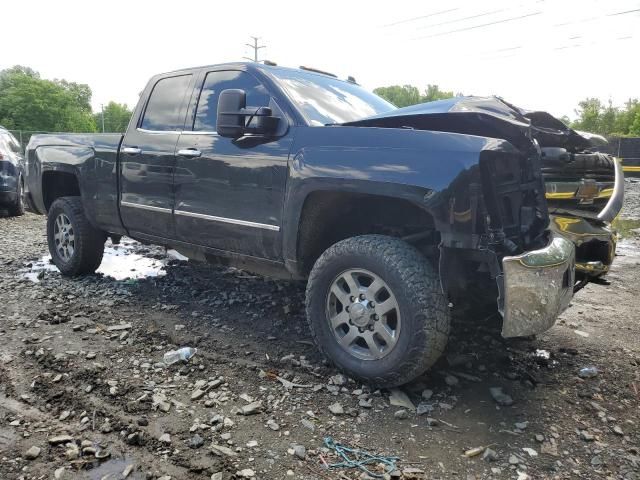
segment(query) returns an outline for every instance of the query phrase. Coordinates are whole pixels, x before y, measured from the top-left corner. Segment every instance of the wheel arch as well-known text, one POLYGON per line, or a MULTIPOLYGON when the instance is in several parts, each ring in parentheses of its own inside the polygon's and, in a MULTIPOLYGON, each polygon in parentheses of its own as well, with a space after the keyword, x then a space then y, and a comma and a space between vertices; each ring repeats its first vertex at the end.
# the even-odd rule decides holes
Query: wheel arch
POLYGON ((327 248, 341 240, 355 236, 369 234, 381 234, 403 238, 417 233, 430 232, 437 236, 434 217, 424 204, 425 197, 429 195, 430 189, 401 185, 378 184, 372 183, 365 188, 355 188, 358 182, 351 182, 347 188, 330 185, 308 191, 299 201, 289 201, 289 217, 285 219, 284 256, 288 269, 298 277, 306 277, 317 259, 327 248))

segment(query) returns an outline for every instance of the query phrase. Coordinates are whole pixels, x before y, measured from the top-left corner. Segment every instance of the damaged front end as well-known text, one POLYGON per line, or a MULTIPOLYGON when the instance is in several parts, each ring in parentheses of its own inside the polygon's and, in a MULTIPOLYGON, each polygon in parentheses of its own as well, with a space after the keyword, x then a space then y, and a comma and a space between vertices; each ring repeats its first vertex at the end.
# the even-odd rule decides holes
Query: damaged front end
POLYGON ((478 164, 468 169, 453 182, 427 201, 440 235, 439 263, 443 288, 454 298, 472 298, 470 293, 483 277, 493 278, 498 307, 503 316, 503 337, 524 336, 543 332, 552 326, 556 318, 569 304, 574 292, 582 285, 576 282, 576 247, 579 256, 581 272, 610 264, 615 249, 614 236, 608 226, 622 204, 621 173, 612 158, 591 152, 594 140, 569 128, 546 112, 526 112, 498 98, 461 97, 399 109, 386 114, 349 123, 353 126, 441 131, 494 138, 496 143, 481 152, 478 164), (558 204, 553 193, 569 196, 569 191, 578 208, 567 208, 569 203, 558 204), (598 241, 605 242, 595 261, 591 234, 599 233, 598 241))

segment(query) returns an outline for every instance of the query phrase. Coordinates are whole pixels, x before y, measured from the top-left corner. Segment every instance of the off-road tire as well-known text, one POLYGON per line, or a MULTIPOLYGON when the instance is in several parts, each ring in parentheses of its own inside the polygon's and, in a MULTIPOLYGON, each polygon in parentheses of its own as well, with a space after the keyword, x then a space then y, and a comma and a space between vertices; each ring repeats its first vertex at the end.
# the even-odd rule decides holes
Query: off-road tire
POLYGON ((102 261, 106 237, 105 233, 92 226, 85 215, 80 197, 62 197, 55 200, 49 209, 47 221, 47 237, 49 249, 53 262, 64 276, 74 276, 93 273, 98 269, 102 261), (69 260, 65 261, 56 250, 54 238, 54 231, 56 219, 61 212, 65 214, 73 226, 75 241, 75 251, 69 260))
POLYGON ((350 377, 377 388, 385 388, 402 385, 418 377, 438 360, 446 346, 450 325, 448 302, 441 290, 438 276, 426 258, 414 247, 399 239, 380 235, 365 235, 347 239, 336 243, 323 253, 315 263, 309 278, 306 293, 306 312, 310 331, 320 351, 342 371, 350 377), (327 296, 333 280, 344 271, 359 268, 365 269, 381 277, 393 291, 397 299, 402 321, 402 326, 395 346, 389 354, 380 359, 362 360, 352 355, 340 346, 330 326, 327 311, 327 296))
POLYGON ((23 178, 19 176, 17 184, 17 195, 16 202, 9 206, 8 210, 9 216, 20 216, 24 215, 25 211, 25 206, 24 189, 23 178))

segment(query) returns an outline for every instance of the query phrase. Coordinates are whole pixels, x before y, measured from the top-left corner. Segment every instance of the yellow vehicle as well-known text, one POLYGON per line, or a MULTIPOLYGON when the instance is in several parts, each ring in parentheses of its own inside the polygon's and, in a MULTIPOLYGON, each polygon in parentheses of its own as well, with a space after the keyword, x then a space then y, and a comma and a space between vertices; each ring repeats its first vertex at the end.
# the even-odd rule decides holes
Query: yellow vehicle
POLYGON ((572 241, 576 247, 576 274, 583 282, 603 276, 607 273, 615 255, 617 234, 610 225, 622 208, 624 192, 624 173, 620 161, 611 155, 597 152, 585 151, 577 153, 571 153, 564 149, 550 149, 543 152, 543 172, 545 180, 547 202, 550 214, 550 227, 572 241))

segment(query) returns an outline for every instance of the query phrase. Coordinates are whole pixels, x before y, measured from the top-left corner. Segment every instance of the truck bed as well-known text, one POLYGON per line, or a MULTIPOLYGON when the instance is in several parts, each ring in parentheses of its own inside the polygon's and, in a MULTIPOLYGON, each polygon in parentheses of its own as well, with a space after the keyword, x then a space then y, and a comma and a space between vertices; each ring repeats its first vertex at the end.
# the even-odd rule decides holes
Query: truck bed
POLYGON ((51 202, 47 195, 43 195, 43 181, 49 173, 62 172, 74 175, 84 180, 77 186, 82 197, 88 216, 97 227, 110 232, 120 232, 123 226, 119 223, 118 202, 118 187, 117 162, 119 148, 123 138, 122 134, 39 134, 32 137, 27 148, 27 198, 31 208, 38 213, 45 214, 51 202))

